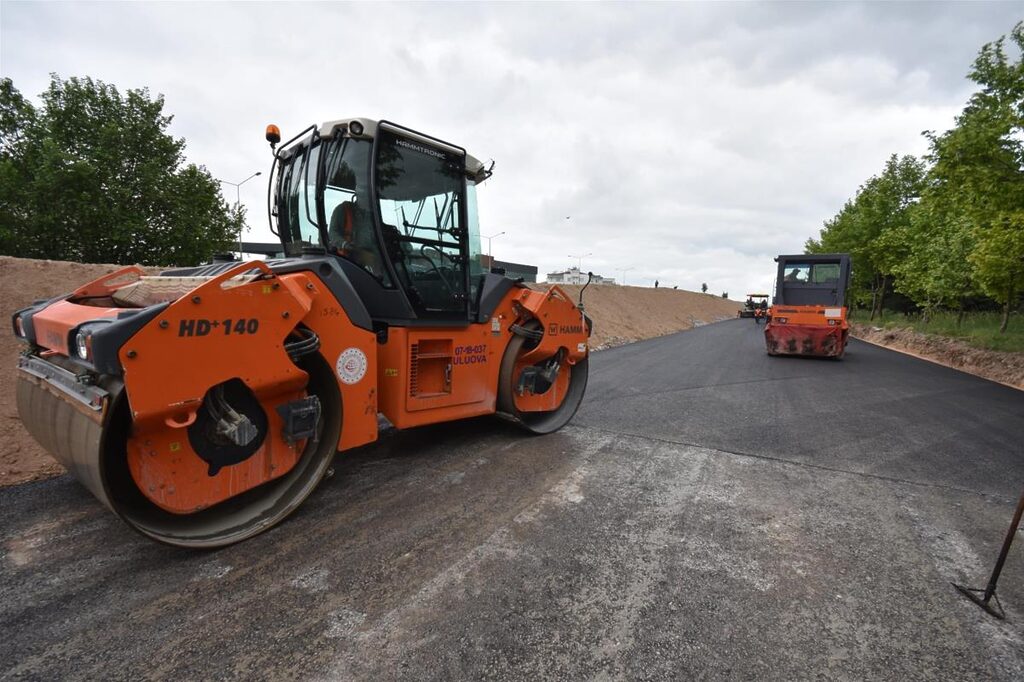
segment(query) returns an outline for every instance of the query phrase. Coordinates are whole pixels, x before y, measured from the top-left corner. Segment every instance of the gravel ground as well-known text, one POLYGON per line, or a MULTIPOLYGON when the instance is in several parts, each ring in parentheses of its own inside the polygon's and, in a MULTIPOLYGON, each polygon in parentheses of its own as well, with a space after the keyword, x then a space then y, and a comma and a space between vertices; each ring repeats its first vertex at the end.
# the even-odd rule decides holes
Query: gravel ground
POLYGON ((998 623, 954 592, 951 579, 983 585, 1024 481, 1021 435, 1024 399, 1018 391, 857 341, 842 362, 766 357, 754 325, 738 320, 594 354, 588 399, 572 426, 546 437, 527 437, 501 421, 481 419, 387 435, 377 444, 339 456, 336 472, 289 521, 250 541, 215 552, 183 552, 138 538, 66 476, 0 490, 0 674, 3 678, 426 679, 1020 679, 1024 674, 1024 544, 1014 546, 999 590, 1011 620, 998 623))

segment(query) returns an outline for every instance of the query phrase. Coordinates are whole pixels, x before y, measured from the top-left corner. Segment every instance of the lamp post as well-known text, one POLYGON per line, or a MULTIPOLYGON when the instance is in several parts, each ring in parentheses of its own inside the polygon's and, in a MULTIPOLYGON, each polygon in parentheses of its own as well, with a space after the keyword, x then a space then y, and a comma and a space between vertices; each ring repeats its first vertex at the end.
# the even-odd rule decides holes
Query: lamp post
POLYGON ((632 266, 627 268, 621 268, 617 269, 620 273, 620 277, 622 285, 624 286, 626 285, 625 278, 625 272, 631 271, 636 267, 632 266))
MULTIPOLYGON (((262 174, 260 170, 241 181, 237 183, 221 179, 217 179, 221 183, 235 186, 236 190, 236 210, 240 209, 240 187, 250 180, 262 174)), ((242 240, 244 229, 244 225, 240 227, 239 238, 239 258, 242 259, 242 240)))
POLYGON ((491 247, 491 243, 492 239, 506 234, 505 230, 493 235, 480 235, 484 238, 488 240, 488 250, 487 254, 489 262, 489 268, 493 266, 493 260, 491 247))
POLYGON ((582 273, 582 260, 587 257, 593 255, 592 252, 588 252, 588 253, 580 255, 571 255, 573 254, 568 255, 569 258, 578 259, 578 270, 582 273))

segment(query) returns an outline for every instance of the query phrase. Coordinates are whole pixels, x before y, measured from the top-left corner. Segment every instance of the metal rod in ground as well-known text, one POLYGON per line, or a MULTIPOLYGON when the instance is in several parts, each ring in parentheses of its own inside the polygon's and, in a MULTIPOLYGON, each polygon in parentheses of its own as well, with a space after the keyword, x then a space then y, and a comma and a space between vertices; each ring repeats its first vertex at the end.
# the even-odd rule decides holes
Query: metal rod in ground
POLYGON ((999 619, 1005 619, 1005 614, 996 594, 996 589, 999 578, 1010 548, 1019 526, 1024 510, 1024 493, 1023 491, 1005 538, 995 566, 985 589, 971 588, 954 583, 954 587, 969 599, 980 606, 987 612, 999 619), (990 603, 994 597, 995 604, 990 603))

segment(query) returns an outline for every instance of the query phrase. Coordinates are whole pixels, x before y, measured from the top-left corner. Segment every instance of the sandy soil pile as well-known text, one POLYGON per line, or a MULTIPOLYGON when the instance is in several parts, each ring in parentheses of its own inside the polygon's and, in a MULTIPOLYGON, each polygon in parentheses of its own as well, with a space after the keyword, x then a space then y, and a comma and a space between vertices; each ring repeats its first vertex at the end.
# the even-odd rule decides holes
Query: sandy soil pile
MULTIPOLYGON (((9 321, 14 311, 40 299, 51 298, 115 270, 118 266, 21 259, 0 256, 0 371, 0 485, 19 483, 62 473, 62 467, 40 448, 22 426, 17 414, 14 382, 17 357, 24 346, 11 333, 9 321)), ((591 286, 585 294, 586 311, 596 321, 592 347, 602 348, 687 329, 737 315, 738 303, 707 295, 683 291, 629 287, 591 286)), ((566 290, 577 300, 579 287, 566 286, 566 290)))
MULTIPOLYGON (((625 286, 591 286, 584 293, 585 312, 595 321, 591 343, 592 349, 601 349, 676 332, 722 320, 735 318, 742 304, 721 297, 694 292, 661 288, 657 289, 625 286)), ((582 287, 563 285, 563 289, 576 301, 582 287)))
POLYGON ((60 474, 64 469, 41 449, 23 428, 17 414, 14 383, 17 358, 24 345, 13 336, 10 324, 12 313, 39 299, 51 298, 113 271, 121 266, 24 259, 0 256, 0 365, 0 486, 60 474))
POLYGON ((851 328, 854 336, 867 341, 907 352, 981 377, 1024 389, 1024 354, 977 349, 959 340, 939 336, 924 334, 908 329, 885 329, 863 324, 852 324, 851 328))

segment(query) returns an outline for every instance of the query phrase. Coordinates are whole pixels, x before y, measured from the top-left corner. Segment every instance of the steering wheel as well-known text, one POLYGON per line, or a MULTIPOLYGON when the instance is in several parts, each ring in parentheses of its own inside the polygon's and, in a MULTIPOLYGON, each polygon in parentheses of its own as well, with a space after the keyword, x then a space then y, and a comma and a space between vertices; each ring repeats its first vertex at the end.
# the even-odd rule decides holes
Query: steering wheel
MULTIPOLYGON (((451 257, 438 247, 430 245, 421 245, 419 250, 421 257, 430 263, 431 267, 437 274, 440 280, 453 296, 456 294, 455 288, 442 271, 438 264, 430 257, 426 254, 426 250, 430 249, 440 254, 442 260, 447 260, 452 261, 451 257)), ((453 268, 448 269, 453 271, 453 268)))

